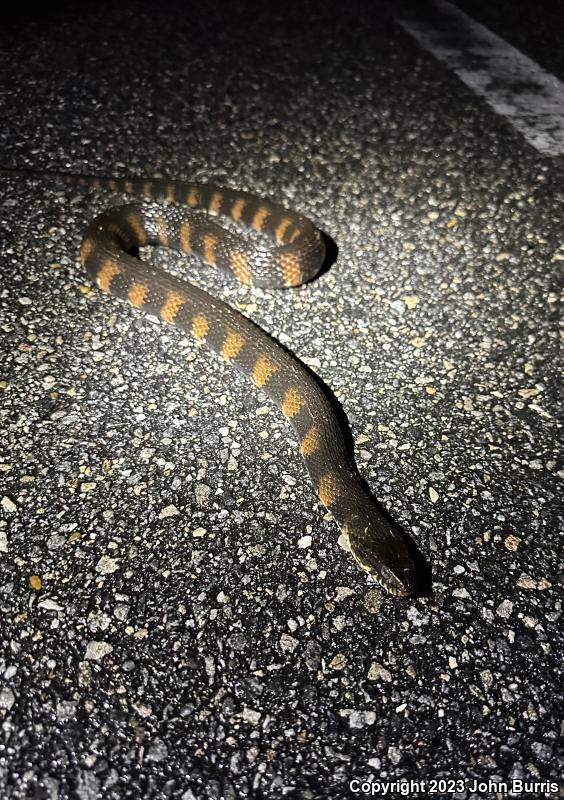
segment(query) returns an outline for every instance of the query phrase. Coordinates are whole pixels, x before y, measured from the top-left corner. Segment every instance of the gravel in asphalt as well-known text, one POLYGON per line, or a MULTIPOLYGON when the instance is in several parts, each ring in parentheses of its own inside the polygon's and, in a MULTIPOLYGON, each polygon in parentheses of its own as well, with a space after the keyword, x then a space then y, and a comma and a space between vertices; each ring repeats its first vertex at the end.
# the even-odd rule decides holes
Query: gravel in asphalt
MULTIPOLYGON (((49 7, 33 22, 17 16, 2 28, 2 161, 6 166, 210 180, 269 196, 309 216, 336 242, 338 259, 318 280, 291 292, 248 290, 189 262, 194 279, 249 315, 317 372, 339 400, 349 420, 360 469, 376 495, 415 541, 430 571, 428 592, 407 602, 383 596, 337 544, 338 529, 317 501, 287 422, 253 386, 181 332, 158 324, 90 286, 76 258, 82 229, 94 215, 122 197, 56 187, 47 179, 2 179, 0 289, 2 454, 0 468, 0 783, 7 798, 131 798, 348 797, 350 780, 451 779, 557 781, 562 681, 558 540, 561 509, 558 353, 558 274, 564 260, 562 162, 542 158, 395 24, 391 7, 352 1, 344 8, 302 3, 269 11, 250 4, 186 6, 100 2, 72 12, 69 6, 49 7)), ((187 264, 178 254, 162 250, 146 254, 179 275, 187 264)), ((484 797, 466 788, 456 798, 484 797)))

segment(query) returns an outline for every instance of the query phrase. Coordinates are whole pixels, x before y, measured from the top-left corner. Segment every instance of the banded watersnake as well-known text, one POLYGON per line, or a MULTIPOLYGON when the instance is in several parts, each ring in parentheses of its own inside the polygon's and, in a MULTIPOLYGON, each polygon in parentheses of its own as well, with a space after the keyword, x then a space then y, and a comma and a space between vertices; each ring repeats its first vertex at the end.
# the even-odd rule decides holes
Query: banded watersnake
MULTIPOLYGON (((321 269, 325 251, 323 238, 313 224, 306 218, 268 200, 247 193, 208 184, 163 180, 119 179, 57 173, 28 173, 52 178, 60 182, 127 193, 144 197, 150 201, 120 206, 101 213, 86 229, 80 251, 80 259, 88 274, 99 288, 129 302, 136 308, 187 331, 240 370, 271 398, 294 428, 309 475, 319 497, 347 538, 355 560, 391 594, 405 596, 412 594, 416 588, 415 570, 401 534, 380 510, 366 488, 349 453, 334 409, 320 386, 298 360, 245 316, 197 287, 144 262, 134 255, 136 248, 151 243, 198 255, 202 260, 235 276, 243 284, 265 287, 293 287, 310 279, 321 269), (215 218, 222 216, 259 234, 258 239, 243 235, 241 230, 220 226, 215 218)), ((23 175, 27 173, 1 170, 4 175, 23 175)))

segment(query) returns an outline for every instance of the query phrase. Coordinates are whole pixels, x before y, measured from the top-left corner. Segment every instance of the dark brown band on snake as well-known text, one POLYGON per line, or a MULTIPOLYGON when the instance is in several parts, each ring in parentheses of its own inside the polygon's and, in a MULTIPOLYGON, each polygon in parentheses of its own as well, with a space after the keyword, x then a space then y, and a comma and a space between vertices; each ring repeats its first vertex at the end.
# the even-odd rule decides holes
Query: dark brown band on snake
POLYGON ((308 219, 270 201, 250 194, 207 184, 161 180, 116 179, 58 173, 50 176, 67 184, 88 186, 144 196, 152 201, 115 207, 96 218, 86 230, 79 257, 91 279, 103 290, 131 303, 135 308, 187 331, 236 367, 266 393, 294 427, 309 475, 320 499, 348 539, 353 556, 389 593, 402 596, 412 594, 416 586, 414 567, 400 533, 375 504, 350 457, 340 425, 328 398, 303 365, 255 324, 234 309, 200 289, 138 259, 132 252, 139 246, 155 244, 198 255, 205 262, 231 274, 244 284, 265 287, 294 287, 312 278, 322 266, 325 250, 321 234, 308 219), (224 228, 215 219, 225 217, 234 224, 224 228), (257 234, 252 238, 242 232, 246 229, 257 234))

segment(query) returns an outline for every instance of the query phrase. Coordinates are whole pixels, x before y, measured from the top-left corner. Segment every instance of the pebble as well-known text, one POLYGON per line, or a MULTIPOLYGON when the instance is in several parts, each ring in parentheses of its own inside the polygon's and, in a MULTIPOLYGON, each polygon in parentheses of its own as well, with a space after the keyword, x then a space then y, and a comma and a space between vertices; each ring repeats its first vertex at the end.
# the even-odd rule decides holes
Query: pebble
POLYGON ((372 681, 382 680, 386 682, 392 682, 392 676, 389 670, 384 667, 383 665, 378 662, 372 662, 368 672, 368 679, 372 681))
POLYGON ((537 588, 537 581, 528 575, 522 573, 517 580, 516 584, 521 588, 529 589, 531 590, 537 588))
POLYGON ((43 598, 38 602, 37 606, 46 610, 58 612, 64 611, 64 606, 63 606, 52 598, 43 598))
POLYGON ((355 594, 354 590, 349 587, 341 586, 336 586, 335 601, 339 602, 355 594))
POLYGON ((513 611, 513 604, 510 600, 506 599, 499 604, 495 612, 501 617, 506 619, 510 617, 513 611))
POLYGON ((7 496, 3 496, 0 502, 3 509, 5 511, 8 513, 17 513, 17 506, 11 498, 7 496))
POLYGON ((344 709, 340 711, 340 715, 348 718, 349 724, 352 729, 359 729, 373 725, 376 721, 376 713, 372 711, 366 711, 351 709, 344 709))
POLYGON ((329 667, 334 670, 339 671, 343 670, 347 664, 347 658, 343 653, 339 653, 334 656, 329 664, 329 667))
POLYGON ((288 634, 287 633, 283 633, 280 638, 280 648, 282 652, 293 653, 297 648, 299 644, 299 641, 288 634))
POLYGON ((370 614, 376 614, 381 610, 384 600, 384 593, 379 589, 374 587, 367 590, 364 596, 364 606, 370 614))
POLYGON ((505 538, 504 543, 505 547, 512 552, 516 552, 521 542, 520 538, 513 535, 510 535, 505 538))
POLYGON ((100 574, 106 575, 107 574, 111 574, 115 572, 119 569, 119 562, 115 559, 108 556, 102 556, 98 561, 96 565, 96 571, 100 574))
POLYGON ((254 710, 250 708, 244 707, 239 716, 242 720, 254 726, 258 726, 260 722, 261 714, 259 711, 254 710))
POLYGON ((85 659, 88 660, 101 661, 102 659, 113 651, 113 647, 109 642, 91 640, 93 641, 88 642, 85 655, 85 659))
POLYGON ((0 691, 0 709, 5 709, 9 711, 13 706, 15 702, 15 697, 14 693, 11 688, 7 687, 3 687, 0 691))
MULTIPOLYGON (((198 505, 204 507, 209 505, 209 500, 211 492, 211 487, 203 483, 196 484, 195 493, 196 501, 198 505)), ((175 508, 175 513, 178 514, 179 513, 175 508)), ((169 508, 174 508, 174 506, 169 506, 169 508)))
POLYGON ((174 504, 170 504, 161 510, 159 514, 159 519, 164 519, 170 517, 179 515, 179 511, 174 504))
POLYGON ((493 684, 493 678, 492 673, 488 670, 484 670, 480 672, 480 677, 483 685, 485 689, 491 688, 493 684))
POLYGON ((159 763, 167 760, 169 752, 168 747, 161 738, 155 737, 150 744, 146 753, 146 761, 153 762, 159 763))

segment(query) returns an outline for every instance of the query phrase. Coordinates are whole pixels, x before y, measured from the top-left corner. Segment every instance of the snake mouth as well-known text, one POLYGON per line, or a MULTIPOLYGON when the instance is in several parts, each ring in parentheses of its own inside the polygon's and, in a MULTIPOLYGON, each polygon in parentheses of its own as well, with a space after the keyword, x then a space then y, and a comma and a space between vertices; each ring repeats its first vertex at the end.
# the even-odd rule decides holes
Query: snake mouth
POLYGON ((414 564, 406 553, 394 560, 389 560, 385 562, 369 557, 367 553, 360 554, 356 549, 351 547, 353 556, 362 569, 372 576, 383 589, 393 596, 402 597, 408 597, 415 593, 417 586, 414 564))
POLYGON ((382 566, 377 577, 384 588, 392 595, 402 597, 407 597, 413 594, 416 589, 416 582, 414 570, 412 564, 408 564, 399 569, 393 569, 386 566, 382 566))
POLYGON ((401 534, 387 518, 374 509, 367 525, 365 521, 359 525, 358 515, 350 520, 348 525, 349 543, 352 554, 362 569, 372 576, 385 591, 396 597, 409 597, 417 591, 417 582, 414 564, 401 534))

